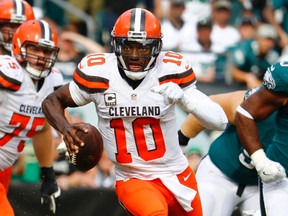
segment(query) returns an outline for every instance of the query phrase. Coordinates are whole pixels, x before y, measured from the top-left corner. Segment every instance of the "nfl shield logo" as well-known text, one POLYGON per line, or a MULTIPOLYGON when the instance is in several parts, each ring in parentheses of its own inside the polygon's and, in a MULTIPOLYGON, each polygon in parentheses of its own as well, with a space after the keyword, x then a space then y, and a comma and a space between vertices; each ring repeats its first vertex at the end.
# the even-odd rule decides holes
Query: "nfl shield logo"
POLYGON ((137 95, 136 94, 132 94, 131 96, 131 100, 133 100, 133 101, 137 100, 137 95))

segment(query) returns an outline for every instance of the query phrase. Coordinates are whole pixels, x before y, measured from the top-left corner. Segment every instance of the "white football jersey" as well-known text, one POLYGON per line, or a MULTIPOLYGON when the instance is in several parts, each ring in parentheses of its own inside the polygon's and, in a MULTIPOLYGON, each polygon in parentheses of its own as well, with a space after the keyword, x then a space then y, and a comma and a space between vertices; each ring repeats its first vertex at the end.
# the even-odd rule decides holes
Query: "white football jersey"
POLYGON ((129 178, 150 179, 178 174, 184 170, 188 165, 187 160, 180 149, 178 141, 176 116, 175 111, 175 104, 171 104, 164 100, 163 96, 150 90, 154 87, 167 82, 176 82, 184 91, 190 88, 196 88, 195 84, 196 80, 195 75, 188 60, 178 53, 170 52, 162 52, 158 57, 155 67, 149 71, 147 75, 137 88, 133 89, 120 75, 117 65, 117 59, 115 54, 101 53, 91 54, 82 59, 74 73, 73 77, 74 79, 69 85, 71 95, 75 103, 79 105, 83 105, 92 101, 95 103, 98 116, 98 127, 104 139, 104 146, 110 158, 115 164, 115 170, 117 178, 125 180, 129 178))
MULTIPOLYGON (((30 76, 19 64, 14 58, 3 54, 0 58, 0 111, 1 115, 0 122, 0 171, 12 165, 18 157, 19 153, 23 150, 26 141, 33 137, 37 131, 39 131, 43 128, 45 117, 42 111, 41 104, 45 97, 59 87, 63 85, 63 78, 59 71, 52 69, 51 73, 43 80, 43 84, 38 92, 30 76)), ((45 140, 43 140, 43 145, 45 145, 45 140)))

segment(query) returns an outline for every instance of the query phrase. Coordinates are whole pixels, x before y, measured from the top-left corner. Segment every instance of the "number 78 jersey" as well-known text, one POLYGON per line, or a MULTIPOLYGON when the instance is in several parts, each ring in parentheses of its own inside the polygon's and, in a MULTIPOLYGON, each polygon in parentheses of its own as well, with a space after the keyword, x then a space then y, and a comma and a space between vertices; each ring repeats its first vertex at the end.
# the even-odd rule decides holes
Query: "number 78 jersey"
POLYGON ((87 104, 91 101, 95 103, 98 116, 98 127, 104 139, 104 145, 109 157, 115 164, 115 170, 117 175, 117 179, 127 179, 133 177, 143 179, 151 179, 180 173, 189 165, 179 146, 177 131, 178 131, 175 110, 175 104, 170 104, 162 95, 152 92, 151 88, 155 87, 167 82, 173 82, 179 85, 185 91, 190 89, 195 89, 195 75, 190 65, 188 60, 178 53, 170 52, 163 52, 158 56, 155 67, 149 71, 147 75, 137 88, 133 89, 120 75, 117 65, 117 59, 114 54, 102 53, 91 54, 85 57, 79 64, 73 75, 74 79, 70 84, 69 87, 72 98, 76 104, 81 105, 87 104))

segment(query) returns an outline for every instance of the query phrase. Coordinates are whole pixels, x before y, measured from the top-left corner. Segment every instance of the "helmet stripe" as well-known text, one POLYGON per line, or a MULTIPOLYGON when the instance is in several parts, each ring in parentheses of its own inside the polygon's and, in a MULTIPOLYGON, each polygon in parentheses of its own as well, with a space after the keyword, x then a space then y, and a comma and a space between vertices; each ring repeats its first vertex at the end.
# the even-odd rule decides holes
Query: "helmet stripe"
POLYGON ((141 31, 145 31, 145 11, 140 8, 136 8, 136 9, 131 10, 131 18, 130 23, 131 23, 130 27, 130 31, 140 32, 141 31))
POLYGON ((42 34, 41 38, 43 38, 45 40, 51 41, 52 39, 52 33, 51 29, 49 25, 46 21, 42 20, 39 20, 39 22, 41 29, 41 34, 42 34))
POLYGON ((13 2, 14 8, 14 12, 18 15, 24 15, 24 11, 25 9, 24 4, 23 2, 18 0, 14 0, 13 2))

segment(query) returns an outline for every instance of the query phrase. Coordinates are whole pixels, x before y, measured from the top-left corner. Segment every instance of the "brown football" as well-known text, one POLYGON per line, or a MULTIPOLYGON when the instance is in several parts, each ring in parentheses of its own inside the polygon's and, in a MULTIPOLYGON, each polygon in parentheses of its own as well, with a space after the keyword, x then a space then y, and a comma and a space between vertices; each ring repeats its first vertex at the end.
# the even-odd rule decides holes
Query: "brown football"
POLYGON ((101 158, 103 150, 103 140, 101 135, 97 128, 90 124, 89 125, 88 131, 89 132, 85 133, 81 131, 77 131, 76 133, 80 139, 84 142, 84 146, 79 148, 79 152, 77 154, 73 154, 70 158, 71 163, 75 166, 76 166, 78 170, 83 171, 87 171, 96 166, 101 158))

